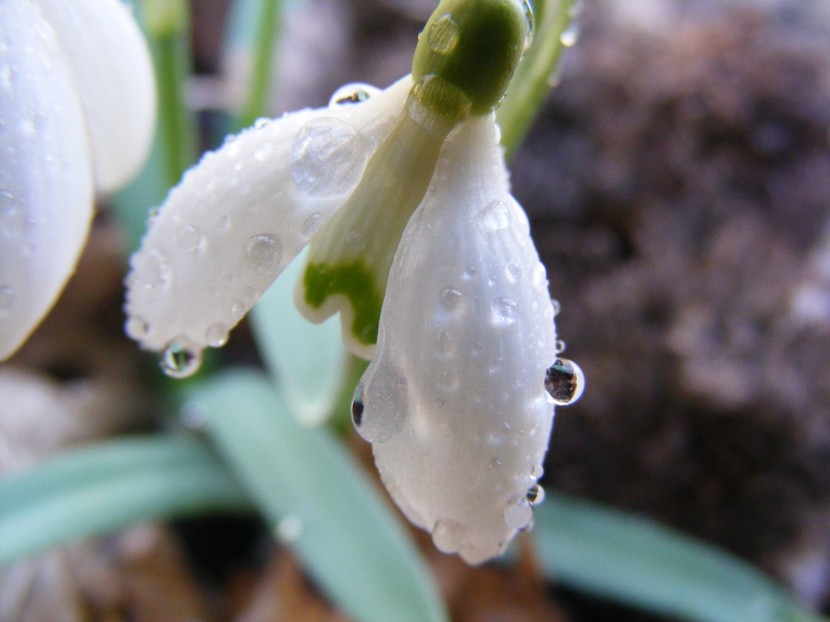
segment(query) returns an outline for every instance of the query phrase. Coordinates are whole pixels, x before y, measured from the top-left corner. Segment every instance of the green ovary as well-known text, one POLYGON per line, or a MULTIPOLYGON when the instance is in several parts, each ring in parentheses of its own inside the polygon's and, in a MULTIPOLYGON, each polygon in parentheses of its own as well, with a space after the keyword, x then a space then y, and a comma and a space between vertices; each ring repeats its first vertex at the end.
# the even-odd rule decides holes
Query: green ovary
POLYGON ((374 345, 377 341, 379 320, 381 309, 382 297, 373 272, 360 259, 346 264, 332 266, 321 263, 311 263, 306 267, 303 278, 305 301, 311 308, 319 309, 330 295, 342 295, 347 298, 354 314, 350 329, 353 336, 364 345, 374 345))

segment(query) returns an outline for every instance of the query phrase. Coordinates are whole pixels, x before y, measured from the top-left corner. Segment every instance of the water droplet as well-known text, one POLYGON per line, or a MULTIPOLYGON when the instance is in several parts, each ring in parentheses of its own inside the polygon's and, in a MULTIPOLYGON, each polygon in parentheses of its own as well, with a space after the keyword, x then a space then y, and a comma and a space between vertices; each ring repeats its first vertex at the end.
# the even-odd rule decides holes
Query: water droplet
POLYGON ((246 250, 246 260, 249 267, 260 274, 272 274, 278 270, 282 257, 282 244, 279 238, 269 234, 260 234, 250 237, 246 250))
POLYGON ((348 247, 355 252, 360 252, 367 246, 367 238, 362 232, 356 231, 352 231, 347 236, 346 242, 348 247))
POLYGON ((526 529, 531 525, 533 518, 533 511, 530 505, 526 499, 522 499, 508 504, 503 513, 505 523, 510 529, 522 530, 526 529))
POLYGON ((518 304, 512 299, 505 297, 499 297, 492 302, 492 321, 495 325, 504 326, 509 326, 515 323, 518 318, 518 304))
POLYGON ((143 319, 136 317, 130 317, 125 324, 125 333, 131 338, 135 340, 141 340, 149 334, 149 325, 143 319))
POLYGON ((274 535, 279 542, 287 545, 296 542, 302 535, 304 528, 302 520, 296 516, 290 515, 280 519, 276 526, 274 535))
POLYGON ((566 348, 566 344, 564 340, 559 339, 555 341, 554 347, 554 351, 556 355, 558 355, 564 352, 566 348))
POLYGON ((499 200, 495 200, 490 203, 479 212, 479 218, 481 223, 485 230, 492 232, 500 231, 508 227, 510 222, 510 217, 509 210, 506 204, 499 200))
POLYGON ((139 272, 142 285, 146 289, 162 289, 168 287, 170 283, 172 272, 168 261, 165 255, 157 249, 151 248, 147 252, 140 256, 140 264, 136 271, 139 272))
POLYGON ((561 309, 561 305, 559 301, 555 299, 551 299, 551 303, 554 317, 558 315, 560 313, 561 309))
POLYGON ((0 311, 7 311, 11 309, 14 305, 15 301, 15 292, 13 288, 9 286, 0 286, 0 311))
POLYGON ((577 43, 580 33, 580 27, 576 21, 570 23, 568 27, 564 30, 560 36, 560 43, 565 47, 572 47, 577 43))
POLYGON ((353 423, 356 428, 360 427, 362 423, 364 407, 363 398, 363 393, 364 389, 362 384, 358 384, 353 397, 351 409, 352 419, 353 423))
POLYGON ((224 323, 218 322, 213 324, 206 330, 205 339, 208 345, 215 348, 222 347, 227 343, 229 330, 227 326, 224 323))
POLYGON ((360 83, 352 83, 340 87, 333 93, 329 101, 329 107, 335 107, 340 105, 360 103, 366 101, 378 93, 379 89, 371 85, 360 83))
POLYGON ((573 403, 581 397, 585 387, 585 377, 580 367, 570 359, 558 358, 546 372, 545 381, 545 387, 556 405, 568 405, 573 403))
POLYGON ((235 320, 240 320, 245 313, 245 306, 240 301, 236 301, 232 303, 230 310, 230 316, 235 320))
POLYGON ((541 485, 537 484, 533 484, 527 491, 526 495, 526 499, 530 505, 538 505, 544 500, 545 496, 545 492, 541 485))
POLYGON ((176 240, 179 248, 186 251, 193 251, 199 248, 203 239, 201 232, 197 228, 188 225, 181 229, 177 234, 176 240))
POLYGON ((274 144, 270 141, 261 144, 257 146, 254 152, 254 156, 257 161, 262 162, 266 161, 274 155, 276 149, 274 144))
POLYGON ((271 119, 264 117, 260 117, 255 120, 254 124, 254 128, 261 130, 271 124, 271 119))
POLYGON ((292 150, 291 177, 300 195, 312 197, 325 197, 343 194, 354 187, 362 175, 367 155, 365 143, 357 132, 353 128, 342 121, 331 118, 321 118, 309 122, 297 133, 292 150))
POLYGON ((450 313, 457 313, 462 309, 463 303, 463 295, 461 291, 452 287, 446 287, 439 293, 439 302, 443 310, 450 313))
POLYGON ((502 462, 500 459, 494 458, 489 461, 488 466, 488 470, 492 471, 496 471, 500 469, 502 466, 502 462))
POLYGON ((470 280, 476 276, 477 272, 477 268, 471 265, 466 268, 463 274, 464 280, 470 280))
POLYGON ((310 238, 318 232, 324 223, 324 218, 322 214, 318 212, 315 212, 308 217, 303 223, 301 230, 302 234, 307 238, 310 238))
POLYGON ((531 477, 537 480, 542 477, 544 473, 544 469, 541 464, 537 464, 532 467, 531 472, 531 477))
POLYGON ((535 19, 532 6, 530 0, 523 0, 523 8, 527 24, 527 30, 523 46, 523 55, 529 49, 533 41, 535 26, 535 19))
POLYGON ((521 278, 522 271, 520 266, 512 262, 508 262, 505 267, 505 274, 508 284, 515 285, 521 278))
POLYGON ((431 26, 427 36, 430 49, 437 54, 442 55, 450 55, 455 49, 458 43, 460 36, 460 30, 459 26, 453 19, 451 15, 447 13, 437 19, 431 26))
POLYGON ((173 341, 166 347, 161 356, 160 365, 165 374, 173 378, 185 378, 191 376, 197 372, 202 362, 202 350, 190 344, 184 339, 178 339, 173 341))
POLYGON ((452 554, 460 550, 464 542, 466 530, 462 524, 456 521, 448 519, 444 519, 436 521, 432 532, 433 542, 436 548, 444 553, 452 554))

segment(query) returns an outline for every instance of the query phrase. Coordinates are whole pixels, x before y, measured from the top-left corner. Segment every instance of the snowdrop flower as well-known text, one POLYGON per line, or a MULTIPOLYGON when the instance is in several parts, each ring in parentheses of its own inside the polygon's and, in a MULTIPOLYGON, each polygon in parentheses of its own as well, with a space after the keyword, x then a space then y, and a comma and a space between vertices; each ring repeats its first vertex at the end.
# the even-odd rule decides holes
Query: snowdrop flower
POLYGON ((537 484, 552 424, 554 401, 569 403, 581 392, 581 373, 568 361, 556 359, 555 315, 544 270, 529 235, 528 218, 511 195, 493 112, 505 91, 530 35, 528 8, 519 0, 442 0, 420 36, 410 75, 381 92, 358 84, 340 89, 327 108, 290 113, 275 121, 262 120, 193 167, 155 215, 128 278, 127 331, 146 348, 163 352, 163 366, 174 377, 194 372, 203 347, 223 345, 229 331, 302 248, 311 242, 308 261, 295 298, 301 310, 316 322, 340 312, 344 342, 356 354, 373 359, 356 392, 351 414, 357 431, 372 444, 379 472, 391 495, 412 522, 430 531, 439 550, 458 553, 469 563, 479 563, 502 552, 512 537, 532 523, 531 505, 543 496, 537 484))
POLYGON ((155 121, 155 85, 148 50, 135 23, 124 5, 116 0, 17 0, 0 4, 0 242, 0 361, 12 355, 52 306, 72 272, 85 241, 93 213, 95 188, 106 193, 124 184, 139 168, 149 149, 155 121))

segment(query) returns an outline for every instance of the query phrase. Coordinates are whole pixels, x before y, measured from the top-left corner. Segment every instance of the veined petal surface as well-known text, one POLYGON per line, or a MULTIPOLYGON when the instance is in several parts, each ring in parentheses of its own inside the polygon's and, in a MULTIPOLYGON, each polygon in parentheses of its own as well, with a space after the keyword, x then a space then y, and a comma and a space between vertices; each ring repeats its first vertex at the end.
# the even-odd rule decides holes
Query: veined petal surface
POLYGON ((141 33, 126 4, 117 0, 36 0, 45 18, 55 31, 68 61, 84 111, 92 148, 96 186, 103 191, 111 191, 125 184, 139 169, 148 154, 154 133, 156 106, 155 82, 149 51, 141 33))
POLYGON ((140 250, 131 259, 126 310, 128 314, 127 332, 147 349, 162 350, 174 341, 190 349, 223 344, 228 330, 233 327, 332 214, 345 202, 361 178, 367 159, 404 112, 404 103, 412 82, 408 76, 367 101, 287 114, 278 120, 260 122, 235 137, 230 137, 218 151, 205 155, 174 188, 157 214, 151 217, 151 225, 140 250))
POLYGON ((11 356, 51 307, 73 270, 88 233, 93 204, 90 152, 80 104, 55 34, 31 2, 2 2, 0 6, 0 360, 11 356))
POLYGON ((372 442, 376 464, 391 495, 411 521, 431 532, 438 549, 457 553, 474 565, 501 553, 518 530, 531 526, 532 511, 525 495, 539 477, 552 426, 553 406, 544 386, 546 369, 555 357, 555 325, 545 272, 530 237, 527 218, 510 193, 493 117, 468 119, 448 138, 426 197, 408 224, 395 257, 381 315, 378 351, 355 396, 365 405, 355 422, 362 436, 372 442))

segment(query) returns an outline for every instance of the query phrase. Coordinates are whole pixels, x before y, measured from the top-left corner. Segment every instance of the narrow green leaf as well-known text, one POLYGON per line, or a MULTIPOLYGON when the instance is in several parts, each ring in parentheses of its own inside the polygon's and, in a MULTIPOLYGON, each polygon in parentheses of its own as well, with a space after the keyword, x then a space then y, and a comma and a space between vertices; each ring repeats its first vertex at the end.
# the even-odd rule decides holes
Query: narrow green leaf
POLYGON ((566 585, 654 612, 697 622, 827 622, 822 617, 796 602, 783 588, 748 564, 714 547, 647 520, 561 495, 550 495, 536 513, 534 533, 544 568, 551 579, 566 585))
POLYGON ((497 120, 502 132, 502 143, 506 151, 506 158, 510 160, 531 126, 548 92, 555 82, 553 80, 566 43, 572 45, 569 35, 579 0, 536 0, 534 4, 535 8, 535 24, 533 42, 518 68, 505 97, 497 111, 497 120))
POLYGON ((326 429, 311 429, 296 422, 264 376, 253 372, 241 372, 218 377, 191 391, 192 404, 205 413, 209 431, 227 460, 273 526, 275 535, 292 547, 311 576, 346 614, 363 622, 443 621, 447 616, 421 558, 398 520, 344 448, 333 439, 326 429))
POLYGON ((272 375, 277 382, 289 411, 304 423, 311 425, 323 422, 332 412, 337 402, 347 369, 345 350, 340 339, 339 320, 336 316, 319 325, 312 324, 301 315, 294 304, 293 291, 305 265, 306 250, 302 252, 286 269, 255 306, 251 316, 253 328, 260 351, 272 375))
POLYGON ((210 452, 196 440, 186 437, 148 437, 113 441, 73 450, 23 472, 0 478, 0 565, 72 539, 103 534, 142 520, 188 515, 211 510, 247 510, 250 504, 239 486, 210 452))

